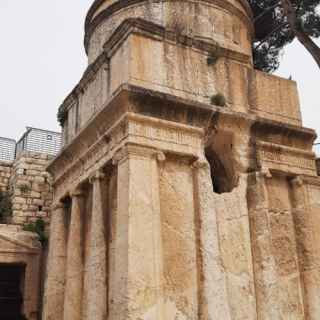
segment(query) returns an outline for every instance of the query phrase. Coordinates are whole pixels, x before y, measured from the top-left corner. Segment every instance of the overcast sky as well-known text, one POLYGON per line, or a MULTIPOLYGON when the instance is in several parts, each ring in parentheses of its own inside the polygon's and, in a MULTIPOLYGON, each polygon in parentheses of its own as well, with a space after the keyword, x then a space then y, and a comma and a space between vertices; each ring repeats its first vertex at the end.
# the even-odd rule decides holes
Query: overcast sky
MULTIPOLYGON (((60 130, 56 120, 57 109, 63 100, 79 80, 86 66, 86 58, 83 46, 83 28, 85 15, 93 0, 28 0, 0 0, 0 91, 0 136, 18 139, 24 131, 26 126, 31 126, 56 131, 60 130)), ((320 134, 320 110, 319 106, 320 84, 320 72, 315 63, 306 51, 297 43, 293 43, 286 51, 282 59, 282 65, 277 74, 287 78, 291 75, 298 83, 305 126, 315 128, 320 134)))

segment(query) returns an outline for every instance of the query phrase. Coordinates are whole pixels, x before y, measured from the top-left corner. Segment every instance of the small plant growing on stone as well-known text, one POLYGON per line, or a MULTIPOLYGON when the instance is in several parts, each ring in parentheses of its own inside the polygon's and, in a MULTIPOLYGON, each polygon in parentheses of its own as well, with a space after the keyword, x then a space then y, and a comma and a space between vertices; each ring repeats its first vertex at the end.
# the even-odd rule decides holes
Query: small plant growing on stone
POLYGON ((213 55, 209 55, 207 58, 207 64, 210 66, 216 64, 217 60, 218 62, 219 57, 213 55))
POLYGON ((48 237, 45 231, 45 221, 44 223, 43 219, 40 218, 35 221, 36 222, 29 223, 24 225, 23 230, 26 231, 32 232, 37 234, 42 245, 44 245, 47 243, 48 239, 48 237))
POLYGON ((8 192, 0 191, 0 221, 5 222, 7 218, 11 216, 12 214, 12 205, 11 198, 8 192))
POLYGON ((211 98, 211 104, 214 105, 221 107, 225 107, 227 103, 225 96, 221 93, 218 93, 214 95, 211 98))
POLYGON ((60 108, 57 115, 57 119, 61 127, 62 127, 67 119, 67 113, 65 112, 66 111, 60 108))
POLYGON ((209 66, 214 65, 215 65, 221 56, 221 48, 218 46, 217 46, 214 51, 210 52, 207 58, 207 63, 209 66))
POLYGON ((27 184, 23 184, 19 186, 19 190, 22 192, 20 193, 27 194, 31 191, 31 187, 27 184))

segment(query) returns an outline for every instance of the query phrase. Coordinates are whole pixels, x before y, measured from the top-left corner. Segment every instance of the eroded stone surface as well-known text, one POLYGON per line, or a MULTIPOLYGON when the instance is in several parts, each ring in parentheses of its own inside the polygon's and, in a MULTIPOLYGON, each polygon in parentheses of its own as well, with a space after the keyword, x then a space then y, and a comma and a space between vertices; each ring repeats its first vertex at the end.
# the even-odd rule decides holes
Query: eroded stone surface
POLYGON ((58 257, 55 264, 49 261, 44 320, 49 320, 56 309, 61 320, 78 319, 79 314, 70 316, 68 309, 74 297, 82 301, 81 320, 165 320, 283 320, 318 319, 320 315, 319 234, 318 230, 320 181, 316 169, 316 160, 312 148, 315 131, 301 127, 301 117, 295 83, 253 70, 250 42, 250 15, 243 1, 141 1, 133 3, 97 0, 90 11, 86 24, 86 40, 90 64, 79 84, 67 98, 60 109, 66 120, 63 124, 65 146, 61 153, 48 167, 53 176, 55 201, 68 204, 68 208, 53 214, 53 227, 59 234, 51 234, 49 258, 58 257), (74 221, 71 210, 77 203, 71 196, 73 190, 80 187, 84 192, 83 219, 74 221), (57 297, 74 285, 74 274, 69 272, 71 262, 82 260, 84 267, 81 273, 81 263, 71 263, 78 276, 83 276, 83 291, 73 287, 74 296, 57 297), (225 107, 212 105, 212 95, 220 92, 227 98, 225 107), (69 248, 82 246, 83 260, 69 248), (217 63, 211 63, 209 58, 219 51, 217 63), (54 270, 59 270, 59 285, 54 270))

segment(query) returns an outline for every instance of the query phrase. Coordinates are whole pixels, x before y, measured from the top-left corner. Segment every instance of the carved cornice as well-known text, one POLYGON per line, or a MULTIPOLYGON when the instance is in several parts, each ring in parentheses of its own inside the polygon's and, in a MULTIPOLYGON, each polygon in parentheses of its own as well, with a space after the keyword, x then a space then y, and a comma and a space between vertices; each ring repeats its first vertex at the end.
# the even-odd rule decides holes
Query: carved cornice
POLYGON ((72 105, 76 103, 80 93, 84 93, 83 92, 91 81, 93 81, 97 73, 102 66, 109 63, 107 56, 105 52, 103 52, 93 63, 88 66, 83 75, 80 81, 74 88, 71 92, 65 99, 59 108, 59 113, 64 114, 72 105))
POLYGON ((251 59, 248 55, 226 48, 221 48, 218 44, 205 41, 186 36, 177 36, 174 32, 166 30, 164 27, 139 18, 129 18, 122 22, 120 26, 115 30, 103 47, 104 49, 103 53, 99 55, 93 63, 88 66, 79 83, 70 93, 59 108, 59 112, 62 113, 66 112, 77 100, 80 93, 84 91, 88 85, 95 77, 100 68, 107 64, 107 66, 116 49, 125 41, 130 34, 135 34, 142 35, 160 40, 172 41, 181 45, 194 48, 205 52, 209 54, 216 51, 219 47, 219 55, 222 57, 229 58, 245 64, 250 64, 251 59))
MULTIPOLYGON (((183 156, 197 158, 201 152, 204 137, 208 122, 213 114, 219 114, 219 121, 227 121, 234 123, 248 123, 248 126, 256 126, 260 123, 268 132, 284 132, 291 137, 299 136, 305 139, 312 139, 315 133, 311 130, 261 118, 253 114, 240 113, 227 108, 221 108, 134 86, 123 85, 96 115, 48 166, 48 170, 54 175, 54 186, 66 186, 71 189, 88 179, 93 172, 111 162, 116 152, 128 143, 136 143, 167 152, 174 152, 183 156)), ((301 160, 302 165, 296 164, 307 169, 298 173, 312 175, 314 170, 312 162, 314 157, 314 153, 305 151, 301 148, 292 148, 281 145, 270 144, 263 142, 257 142, 258 147, 257 152, 264 150, 262 154, 268 158, 269 150, 282 150, 280 164, 285 160, 285 164, 295 169, 292 163, 301 160), (290 155, 285 159, 286 152, 290 155)), ((71 190, 58 191, 57 198, 61 198, 71 190)), ((254 135, 258 132, 252 131, 252 139, 260 140, 254 135)), ((262 163, 269 169, 268 164, 262 163)))
MULTIPOLYGON (((89 10, 86 18, 85 27, 85 34, 84 45, 87 54, 88 52, 88 48, 91 36, 99 24, 103 21, 109 18, 111 15, 120 10, 127 7, 140 4, 146 2, 146 0, 120 0, 115 2, 102 11, 96 16, 94 17, 95 13, 103 3, 106 0, 96 0, 92 5, 89 10)), ((240 18, 248 27, 252 35, 254 33, 252 13, 250 6, 246 0, 238 0, 244 9, 246 14, 239 9, 231 3, 227 1, 223 0, 198 0, 201 2, 212 4, 230 12, 240 18)), ((159 2, 159 0, 152 0, 155 2, 159 2)), ((164 3, 166 0, 163 0, 164 3)), ((147 2, 150 3, 150 1, 147 2)))

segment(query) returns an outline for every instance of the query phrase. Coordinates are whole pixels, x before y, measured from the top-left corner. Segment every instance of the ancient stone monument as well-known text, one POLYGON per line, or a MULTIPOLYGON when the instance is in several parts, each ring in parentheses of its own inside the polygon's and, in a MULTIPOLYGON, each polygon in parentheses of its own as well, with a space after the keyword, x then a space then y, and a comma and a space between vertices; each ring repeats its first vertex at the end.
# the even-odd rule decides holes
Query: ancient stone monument
POLYGON ((296 83, 256 71, 252 67, 251 42, 254 30, 249 6, 245 0, 196 0, 190 1, 96 0, 90 9, 86 21, 85 44, 89 65, 82 78, 60 108, 59 117, 63 127, 64 148, 48 169, 53 176, 54 198, 43 320, 169 320, 320 319, 320 180, 317 176, 315 154, 311 151, 316 132, 302 127, 296 83))

